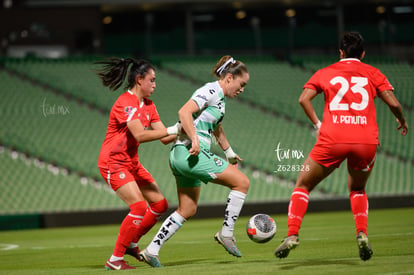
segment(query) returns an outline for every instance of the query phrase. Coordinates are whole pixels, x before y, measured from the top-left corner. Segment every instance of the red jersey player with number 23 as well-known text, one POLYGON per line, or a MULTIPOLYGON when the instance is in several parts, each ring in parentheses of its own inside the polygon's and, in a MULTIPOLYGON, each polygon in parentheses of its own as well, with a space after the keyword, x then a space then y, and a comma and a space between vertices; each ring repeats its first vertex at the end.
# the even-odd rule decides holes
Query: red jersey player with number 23
POLYGON ((277 258, 286 258, 290 251, 299 245, 298 234, 303 218, 306 213, 309 199, 309 194, 317 184, 332 173, 346 158, 348 171, 348 188, 350 195, 350 201, 356 228, 356 236, 360 259, 365 261, 371 258, 373 251, 368 240, 367 226, 368 220, 368 200, 365 191, 365 186, 374 165, 378 142, 378 129, 376 121, 376 110, 374 104, 374 99, 377 95, 387 104, 397 120, 403 136, 407 134, 408 126, 400 104, 394 95, 393 88, 384 75, 377 69, 360 61, 365 54, 362 36, 356 32, 348 32, 343 35, 340 45, 340 61, 333 64, 316 72, 305 85, 299 101, 305 113, 314 125, 317 135, 317 141, 304 164, 309 167, 309 171, 300 171, 290 201, 288 212, 288 235, 274 253, 277 258), (322 124, 318 118, 310 101, 320 93, 324 93, 325 105, 322 124))

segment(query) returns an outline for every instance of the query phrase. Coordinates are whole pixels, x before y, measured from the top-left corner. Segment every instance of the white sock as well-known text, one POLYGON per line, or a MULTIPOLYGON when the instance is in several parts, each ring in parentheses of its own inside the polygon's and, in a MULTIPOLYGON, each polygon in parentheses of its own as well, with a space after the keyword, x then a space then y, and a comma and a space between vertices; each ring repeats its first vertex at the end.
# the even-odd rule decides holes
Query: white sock
POLYGON ((159 255, 159 252, 164 243, 179 230, 182 226, 186 219, 184 218, 179 214, 175 211, 165 220, 151 242, 147 247, 146 249, 150 254, 155 255, 159 255))
POLYGON ((122 260, 125 259, 123 257, 119 257, 112 255, 109 260, 111 262, 122 260))
POLYGON ((225 237, 232 237, 233 235, 234 227, 236 220, 237 220, 240 213, 245 200, 246 194, 239 191, 231 190, 228 197, 227 202, 227 203, 223 225, 221 232, 221 234, 225 237))

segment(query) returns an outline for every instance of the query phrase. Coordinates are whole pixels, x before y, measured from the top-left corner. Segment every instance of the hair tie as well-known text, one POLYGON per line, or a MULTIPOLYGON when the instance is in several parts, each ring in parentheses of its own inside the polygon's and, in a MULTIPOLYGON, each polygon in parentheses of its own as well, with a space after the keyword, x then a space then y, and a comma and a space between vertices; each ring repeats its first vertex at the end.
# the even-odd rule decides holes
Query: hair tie
POLYGON ((219 67, 216 71, 219 75, 223 72, 230 63, 234 64, 235 62, 236 64, 236 60, 234 60, 231 56, 223 65, 219 67))

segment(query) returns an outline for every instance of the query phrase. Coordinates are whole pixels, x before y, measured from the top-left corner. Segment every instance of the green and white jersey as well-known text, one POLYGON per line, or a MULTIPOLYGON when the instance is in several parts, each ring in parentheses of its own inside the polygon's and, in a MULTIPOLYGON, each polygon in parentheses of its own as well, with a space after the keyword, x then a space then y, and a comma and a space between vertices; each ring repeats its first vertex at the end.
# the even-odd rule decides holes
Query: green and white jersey
MULTIPOLYGON (((197 113, 193 114, 194 126, 200 142, 200 146, 210 148, 212 140, 212 135, 217 126, 220 125, 224 117, 225 111, 225 99, 223 91, 218 82, 218 81, 207 83, 202 87, 196 90, 190 98, 195 101, 199 108, 197 113)), ((182 144, 186 146, 191 143, 191 139, 185 135, 181 135, 176 139, 176 144, 182 144)))

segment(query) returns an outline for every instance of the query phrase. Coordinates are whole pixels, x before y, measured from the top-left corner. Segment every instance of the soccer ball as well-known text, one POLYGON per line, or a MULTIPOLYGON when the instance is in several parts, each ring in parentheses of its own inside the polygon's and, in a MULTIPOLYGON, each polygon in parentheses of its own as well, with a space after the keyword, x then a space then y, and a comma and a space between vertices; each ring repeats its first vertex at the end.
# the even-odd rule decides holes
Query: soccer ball
POLYGON ((248 237, 255 242, 260 243, 264 243, 270 241, 274 236, 276 232, 277 228, 276 222, 267 214, 256 214, 250 218, 247 224, 246 229, 248 237))

